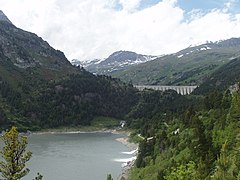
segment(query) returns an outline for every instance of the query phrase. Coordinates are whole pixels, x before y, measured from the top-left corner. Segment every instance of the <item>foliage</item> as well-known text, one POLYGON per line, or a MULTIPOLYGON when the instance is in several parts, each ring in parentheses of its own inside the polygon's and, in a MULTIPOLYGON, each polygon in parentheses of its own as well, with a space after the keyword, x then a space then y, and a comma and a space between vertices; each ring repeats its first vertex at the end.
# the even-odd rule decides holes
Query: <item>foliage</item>
POLYGON ((117 119, 108 117, 103 117, 99 116, 101 117, 95 117, 91 122, 91 126, 99 128, 113 128, 119 126, 119 121, 117 119))
POLYGON ((194 93, 197 94, 206 94, 212 91, 217 90, 223 91, 227 89, 230 86, 236 84, 236 82, 238 82, 240 78, 240 68, 239 70, 240 62, 240 58, 238 57, 229 62, 225 65, 221 67, 214 72, 196 89, 194 93))
POLYGON ((233 158, 228 156, 227 149, 227 143, 224 143, 222 147, 220 155, 217 160, 216 163, 216 169, 213 175, 213 179, 216 180, 223 180, 221 179, 230 180, 235 179, 234 174, 234 170, 236 165, 234 163, 233 158))
MULTIPOLYGON (((138 133, 145 138, 139 145, 139 153, 130 177, 131 180, 140 179, 146 180, 153 179, 224 179, 238 179, 240 170, 240 158, 239 160, 240 146, 239 140, 240 134, 239 124, 240 116, 240 94, 238 91, 231 94, 229 91, 224 92, 214 92, 202 97, 202 101, 196 101, 196 99, 186 100, 182 104, 190 106, 184 110, 179 106, 174 106, 175 110, 165 111, 161 112, 161 108, 154 112, 154 106, 149 110, 148 114, 144 115, 137 121, 132 120, 132 124, 137 129, 136 134, 138 133), (151 141, 146 139, 154 137, 151 141), (152 112, 151 116, 147 115, 152 112)), ((172 108, 173 104, 165 103, 163 104, 172 108)), ((177 102, 180 98, 176 98, 173 102, 177 102)), ((165 110, 169 107, 164 107, 165 110)))
MULTIPOLYGON (((5 145, 2 149, 1 154, 4 160, 0 162, 0 169, 1 175, 4 179, 9 180, 16 180, 20 179, 28 174, 30 170, 26 168, 26 164, 30 159, 32 154, 31 152, 26 150, 27 144, 28 144, 26 136, 20 136, 16 128, 17 127, 12 127, 10 131, 8 131, 4 134, 2 138, 5 145)), ((38 176, 34 179, 38 179, 38 180, 42 179, 42 177, 39 173, 38 176)))
POLYGON ((0 92, 2 97, 11 108, 12 113, 8 116, 6 107, 3 107, 2 121, 4 126, 16 125, 23 131, 30 128, 32 130, 38 130, 41 128, 51 128, 60 126, 79 125, 90 125, 92 120, 96 117, 102 116, 107 117, 112 117, 118 119, 124 118, 124 115, 128 113, 133 105, 135 105, 138 100, 137 93, 136 95, 137 90, 130 85, 123 83, 119 80, 104 76, 95 76, 87 72, 82 71, 82 74, 72 75, 57 81, 47 82, 38 85, 38 88, 34 88, 27 94, 16 92, 20 96, 14 95, 14 91, 7 90, 12 86, 5 84, 8 94, 4 94, 5 91, 0 92), (15 115, 17 118, 10 118, 11 115, 15 115))
POLYGON ((98 116, 111 117, 122 119, 130 110, 133 105, 137 102, 136 89, 131 85, 123 83, 117 79, 105 76, 96 76, 79 67, 72 66, 63 53, 51 47, 46 41, 34 34, 20 29, 12 24, 0 21, 0 37, 1 41, 0 56, 0 131, 15 125, 21 131, 25 131, 29 129, 34 130, 39 130, 42 128, 50 128, 62 126, 79 125, 90 125, 93 118, 98 116))
POLYGON ((112 176, 110 175, 112 174, 108 174, 107 176, 107 180, 113 180, 112 176))
POLYGON ((200 177, 199 173, 196 168, 196 166, 194 162, 191 161, 185 165, 181 165, 174 169, 166 176, 165 177, 166 180, 196 180, 200 179, 200 177))

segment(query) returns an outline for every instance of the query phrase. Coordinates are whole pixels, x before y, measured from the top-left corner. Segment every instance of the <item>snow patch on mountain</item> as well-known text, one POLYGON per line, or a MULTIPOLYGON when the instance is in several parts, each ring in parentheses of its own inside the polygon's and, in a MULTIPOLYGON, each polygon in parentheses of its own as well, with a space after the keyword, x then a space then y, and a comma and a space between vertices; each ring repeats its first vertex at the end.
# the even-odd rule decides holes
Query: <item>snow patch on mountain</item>
POLYGON ((144 55, 129 51, 118 51, 111 54, 108 58, 102 59, 96 59, 89 61, 82 62, 78 60, 75 59, 70 62, 74 65, 79 65, 83 67, 89 71, 93 73, 100 74, 110 74, 115 71, 123 70, 130 66, 136 65, 138 64, 147 62, 155 59, 159 57, 158 56, 144 55))
POLYGON ((179 55, 176 57, 180 58, 184 56, 183 54, 179 55))
POLYGON ((213 48, 209 46, 211 46, 211 43, 207 43, 209 44, 205 44, 198 46, 192 46, 184 50, 177 52, 179 53, 173 54, 178 57, 176 58, 182 58, 184 56, 190 55, 194 53, 204 51, 210 50, 213 48))

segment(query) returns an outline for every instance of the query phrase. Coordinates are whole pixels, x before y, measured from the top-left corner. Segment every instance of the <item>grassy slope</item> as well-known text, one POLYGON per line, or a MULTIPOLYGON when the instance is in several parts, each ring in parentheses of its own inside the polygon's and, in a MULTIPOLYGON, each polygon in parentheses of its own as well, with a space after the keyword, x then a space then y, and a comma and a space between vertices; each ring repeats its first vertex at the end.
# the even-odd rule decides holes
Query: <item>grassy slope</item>
POLYGON ((240 58, 236 58, 225 65, 221 67, 210 76, 207 79, 200 87, 196 89, 194 93, 197 94, 204 94, 210 92, 211 92, 214 90, 225 90, 231 86, 240 81, 240 58))
MULTIPOLYGON (((114 74, 113 76, 118 77, 124 81, 130 81, 134 84, 144 84, 177 85, 198 85, 202 83, 206 77, 216 70, 221 66, 229 62, 231 57, 238 56, 238 48, 234 47, 226 49, 218 48, 212 49, 205 51, 197 51, 179 58, 177 56, 184 54, 186 50, 181 51, 176 54, 164 56, 155 60, 131 67, 125 71, 114 74)), ((187 50, 191 52, 191 48, 187 50)))

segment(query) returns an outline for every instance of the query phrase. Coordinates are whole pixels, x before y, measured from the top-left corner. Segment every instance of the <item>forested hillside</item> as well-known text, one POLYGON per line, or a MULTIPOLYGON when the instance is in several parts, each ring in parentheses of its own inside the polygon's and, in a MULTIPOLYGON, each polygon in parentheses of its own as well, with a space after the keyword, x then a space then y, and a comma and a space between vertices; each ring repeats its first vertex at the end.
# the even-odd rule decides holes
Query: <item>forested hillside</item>
POLYGON ((3 130, 13 125, 17 126, 21 132, 28 129, 33 130, 38 130, 42 128, 51 128, 61 126, 89 125, 92 119, 97 116, 101 116, 121 118, 130 111, 131 107, 137 102, 138 98, 136 95, 137 90, 130 85, 123 83, 116 79, 105 76, 96 76, 86 71, 82 68, 72 66, 65 56, 62 52, 53 48, 45 41, 35 34, 19 29, 10 22, 4 14, 1 14, 0 27, 0 129, 3 130))
POLYGON ((223 91, 231 86, 232 86, 238 82, 240 78, 240 58, 236 58, 234 59, 225 65, 221 67, 217 70, 204 81, 194 92, 196 94, 206 94, 213 91, 218 90, 223 91))
POLYGON ((17 125, 22 130, 27 129, 36 130, 42 128, 51 128, 60 126, 81 125, 89 125, 92 119, 96 116, 103 116, 121 118, 130 111, 131 107, 137 102, 138 98, 136 95, 136 89, 129 85, 123 83, 116 79, 104 76, 95 76, 83 70, 81 74, 70 75, 64 79, 56 81, 47 81, 36 89, 30 89, 26 86, 23 93, 13 88, 5 81, 0 84, 1 88, 0 108, 1 112, 1 128, 4 129, 11 125, 17 125))
MULTIPOLYGON (((139 148, 139 153, 134 167, 131 172, 131 179, 135 180, 144 179, 144 180, 179 179, 236 179, 240 176, 239 151, 240 146, 239 142, 240 128, 239 130, 240 106, 240 92, 236 91, 232 95, 228 90, 224 92, 213 92, 207 95, 203 98, 195 96, 191 96, 183 98, 169 93, 161 100, 165 105, 163 109, 160 104, 157 106, 152 106, 148 109, 146 114, 141 114, 141 109, 142 105, 152 104, 148 100, 142 97, 141 103, 138 104, 134 112, 129 118, 134 117, 135 121, 130 122, 130 126, 137 128, 135 133, 145 137, 145 140, 141 141, 139 148), (179 105, 174 107, 173 103, 179 105)), ((146 92, 151 97, 157 97, 152 93, 146 92)))

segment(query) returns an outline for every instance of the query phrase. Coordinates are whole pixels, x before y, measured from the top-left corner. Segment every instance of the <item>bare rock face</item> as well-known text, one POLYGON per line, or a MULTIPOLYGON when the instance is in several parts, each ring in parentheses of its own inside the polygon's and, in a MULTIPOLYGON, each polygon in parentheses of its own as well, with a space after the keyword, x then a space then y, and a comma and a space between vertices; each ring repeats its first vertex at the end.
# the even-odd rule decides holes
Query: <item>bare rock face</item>
POLYGON ((33 33, 25 31, 17 27, 13 24, 11 22, 4 13, 0 9, 0 76, 5 76, 6 78, 11 75, 16 77, 20 76, 24 73, 32 74, 36 74, 36 77, 42 77, 49 80, 64 76, 69 73, 73 73, 78 70, 74 67, 73 67, 62 52, 53 48, 45 41, 40 37, 33 33), (21 72, 21 74, 16 75, 14 71, 21 72), (1 69, 3 69, 7 72, 1 73, 1 69))
POLYGON ((12 23, 8 18, 3 12, 4 11, 0 10, 0 21, 4 21, 9 23, 12 24, 12 23))

